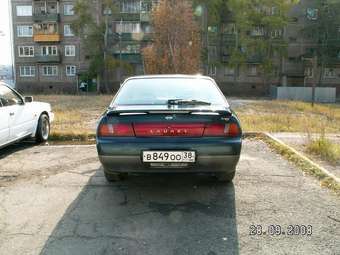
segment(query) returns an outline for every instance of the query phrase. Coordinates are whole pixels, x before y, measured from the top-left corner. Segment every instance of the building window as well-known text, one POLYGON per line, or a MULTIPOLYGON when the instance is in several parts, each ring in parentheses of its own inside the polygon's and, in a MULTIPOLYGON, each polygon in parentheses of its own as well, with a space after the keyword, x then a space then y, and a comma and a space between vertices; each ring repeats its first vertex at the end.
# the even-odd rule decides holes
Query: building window
POLYGON ((282 36, 283 31, 281 29, 278 29, 271 31, 271 37, 274 38, 281 38, 282 36))
POLYGON ((67 65, 66 68, 66 76, 75 76, 76 74, 76 66, 72 65, 67 65))
POLYGON ((16 12, 17 16, 32 16, 32 6, 30 5, 19 5, 17 6, 16 7, 16 12))
POLYGON ((306 13, 307 19, 312 20, 317 20, 318 18, 319 10, 314 8, 307 8, 306 13))
POLYGON ((270 15, 273 16, 280 14, 279 13, 278 8, 276 6, 272 6, 270 9, 270 15))
POLYGON ((249 65, 248 68, 248 76, 257 76, 257 66, 255 65, 249 65))
POLYGON ((214 59, 216 59, 218 57, 217 46, 208 46, 208 52, 209 58, 214 59))
POLYGON ((230 67, 225 67, 225 76, 234 76, 235 72, 235 69, 230 67))
POLYGON ((65 56, 75 56, 76 52, 75 54, 75 45, 66 45, 65 48, 65 56))
POLYGON ((35 66, 20 66, 19 69, 19 73, 20 77, 34 77, 35 75, 35 66))
POLYGON ((153 29, 151 25, 147 24, 148 25, 144 25, 142 31, 143 29, 143 33, 152 33, 153 29))
POLYGON ((71 28, 71 25, 69 24, 65 24, 64 27, 64 36, 74 36, 73 32, 71 28))
POLYGON ((17 36, 20 37, 32 37, 33 35, 33 27, 30 25, 21 25, 17 26, 17 36))
POLYGON ((18 46, 19 57, 33 57, 34 55, 34 47, 32 46, 18 46))
POLYGON ((325 68, 324 71, 324 78, 336 78, 336 73, 334 68, 325 68))
POLYGON ((58 66, 43 66, 43 76, 57 76, 58 72, 58 66))
POLYGON ((223 33, 231 35, 232 34, 236 34, 236 25, 233 23, 229 23, 225 25, 224 25, 223 29, 223 33))
POLYGON ((141 4, 141 10, 139 10, 143 13, 147 13, 152 11, 152 2, 146 2, 142 1, 141 4))
POLYGON ((217 72, 217 67, 214 65, 212 65, 208 67, 208 75, 211 76, 216 76, 217 72))
POLYGON ((307 67, 306 66, 305 71, 304 73, 306 78, 313 78, 314 74, 313 69, 312 67, 307 67))
POLYGON ((140 23, 130 22, 117 22, 116 25, 116 32, 119 33, 139 33, 141 30, 140 23))
POLYGON ((264 36, 265 34, 264 28, 262 27, 256 27, 250 32, 251 36, 264 36))
POLYGON ((57 56, 58 54, 57 46, 42 46, 41 48, 41 52, 42 56, 57 56))
POLYGON ((134 0, 125 0, 121 2, 121 13, 139 13, 141 8, 140 8, 141 6, 140 1, 134 0))
POLYGON ((64 14, 65 16, 69 16, 74 15, 74 5, 72 4, 65 4, 64 7, 64 14))

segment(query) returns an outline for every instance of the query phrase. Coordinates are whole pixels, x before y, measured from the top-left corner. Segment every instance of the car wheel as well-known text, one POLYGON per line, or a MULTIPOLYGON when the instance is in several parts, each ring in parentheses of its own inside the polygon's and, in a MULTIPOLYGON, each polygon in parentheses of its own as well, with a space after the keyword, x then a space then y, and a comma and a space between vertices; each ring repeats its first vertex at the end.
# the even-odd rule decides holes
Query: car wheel
POLYGON ((38 125, 35 137, 37 143, 40 143, 45 142, 48 140, 50 132, 50 124, 48 116, 45 114, 41 114, 38 121, 38 125))
POLYGON ((223 182, 232 182, 233 178, 234 180, 235 174, 236 172, 234 171, 232 172, 226 172, 216 173, 216 177, 218 181, 223 182))
POLYGON ((115 182, 125 180, 127 178, 128 174, 124 173, 109 173, 105 171, 104 172, 105 177, 108 182, 115 182))

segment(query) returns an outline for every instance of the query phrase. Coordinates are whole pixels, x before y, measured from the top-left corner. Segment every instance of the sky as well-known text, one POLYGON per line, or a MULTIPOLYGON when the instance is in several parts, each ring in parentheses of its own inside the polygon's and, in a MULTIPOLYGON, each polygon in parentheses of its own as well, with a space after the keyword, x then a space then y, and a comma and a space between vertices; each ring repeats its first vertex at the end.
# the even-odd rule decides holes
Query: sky
POLYGON ((0 0, 0 65, 7 64, 7 65, 12 63, 11 52, 11 45, 10 26, 10 22, 9 5, 8 0, 0 0))

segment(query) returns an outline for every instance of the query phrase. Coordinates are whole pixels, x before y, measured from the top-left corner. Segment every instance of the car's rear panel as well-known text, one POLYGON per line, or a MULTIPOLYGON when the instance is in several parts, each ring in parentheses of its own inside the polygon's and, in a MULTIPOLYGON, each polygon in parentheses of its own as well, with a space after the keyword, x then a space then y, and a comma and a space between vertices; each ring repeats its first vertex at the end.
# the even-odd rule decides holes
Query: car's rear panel
POLYGON ((107 171, 126 172, 162 172, 166 171, 205 172, 234 171, 239 158, 241 147, 241 130, 236 116, 225 107, 203 106, 192 107, 168 106, 123 106, 108 111, 102 118, 98 127, 97 147, 100 160, 107 171), (142 156, 143 151, 160 151, 194 151, 196 156, 196 162, 183 164, 143 163, 142 156))

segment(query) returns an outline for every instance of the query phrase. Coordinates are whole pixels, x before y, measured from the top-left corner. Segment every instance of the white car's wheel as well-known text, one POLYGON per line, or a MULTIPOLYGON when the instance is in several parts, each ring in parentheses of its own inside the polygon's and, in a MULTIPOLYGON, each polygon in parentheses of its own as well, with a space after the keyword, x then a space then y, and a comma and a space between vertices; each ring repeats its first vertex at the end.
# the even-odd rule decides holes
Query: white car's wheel
POLYGON ((48 140, 50 132, 50 124, 48 116, 46 114, 42 114, 39 119, 38 121, 38 125, 35 137, 36 141, 36 142, 40 143, 45 142, 48 140))

